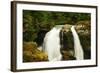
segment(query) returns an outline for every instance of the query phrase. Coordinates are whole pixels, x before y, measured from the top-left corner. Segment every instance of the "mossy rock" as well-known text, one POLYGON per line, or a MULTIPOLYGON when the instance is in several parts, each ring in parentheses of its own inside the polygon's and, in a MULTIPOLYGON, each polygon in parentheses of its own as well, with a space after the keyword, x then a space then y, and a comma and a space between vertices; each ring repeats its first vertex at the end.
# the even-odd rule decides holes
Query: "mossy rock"
POLYGON ((61 50, 62 58, 62 60, 76 60, 76 58, 72 55, 74 55, 72 51, 65 50, 61 50))
POLYGON ((24 42, 23 45, 23 62, 37 62, 44 61, 48 61, 48 57, 47 54, 46 54, 43 52, 37 49, 38 48, 36 43, 34 42, 24 42))

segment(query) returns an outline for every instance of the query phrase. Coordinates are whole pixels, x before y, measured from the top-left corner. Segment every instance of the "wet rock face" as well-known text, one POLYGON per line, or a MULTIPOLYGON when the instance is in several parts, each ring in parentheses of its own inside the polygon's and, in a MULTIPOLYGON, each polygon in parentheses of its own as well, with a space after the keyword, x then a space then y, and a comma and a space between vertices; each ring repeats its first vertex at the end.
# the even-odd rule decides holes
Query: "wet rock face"
POLYGON ((74 46, 74 42, 73 39, 74 41, 72 33, 70 30, 68 32, 62 31, 60 33, 60 41, 61 47, 62 49, 66 48, 66 50, 69 50, 74 48, 73 44, 74 46))
POLYGON ((65 25, 60 32, 60 42, 61 48, 60 49, 62 56, 62 60, 75 60, 74 53, 74 41, 72 33, 70 29, 71 27, 71 25, 65 25))
POLYGON ((73 47, 74 43, 73 39, 74 41, 72 33, 70 29, 72 25, 65 24, 67 25, 64 25, 60 32, 60 39, 61 49, 63 49, 70 50, 74 48, 74 45, 73 47))

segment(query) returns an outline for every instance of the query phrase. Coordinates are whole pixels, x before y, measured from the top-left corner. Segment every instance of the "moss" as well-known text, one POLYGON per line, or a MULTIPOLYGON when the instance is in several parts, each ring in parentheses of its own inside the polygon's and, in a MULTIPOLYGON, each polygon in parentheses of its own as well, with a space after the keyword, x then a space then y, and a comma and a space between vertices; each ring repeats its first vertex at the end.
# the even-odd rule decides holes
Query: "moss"
POLYGON ((48 61, 48 57, 47 54, 46 54, 43 52, 37 49, 37 44, 34 42, 24 42, 23 45, 23 62, 36 62, 40 61, 38 62, 43 61, 48 61))

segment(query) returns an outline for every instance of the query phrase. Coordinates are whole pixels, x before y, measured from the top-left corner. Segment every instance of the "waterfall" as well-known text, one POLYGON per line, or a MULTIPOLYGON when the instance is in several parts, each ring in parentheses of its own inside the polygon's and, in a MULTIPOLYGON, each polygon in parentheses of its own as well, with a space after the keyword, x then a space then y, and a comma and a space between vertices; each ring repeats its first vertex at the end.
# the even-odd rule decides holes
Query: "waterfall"
POLYGON ((62 27, 62 25, 57 25, 49 31, 45 36, 43 44, 43 51, 48 54, 48 60, 51 61, 60 61, 62 57, 61 53, 60 52, 60 46, 61 48, 60 43, 60 39, 59 34, 62 27))
POLYGON ((71 29, 74 39, 74 44, 75 56, 77 60, 83 60, 84 58, 83 48, 82 47, 80 42, 79 37, 76 31, 74 26, 72 26, 71 29))

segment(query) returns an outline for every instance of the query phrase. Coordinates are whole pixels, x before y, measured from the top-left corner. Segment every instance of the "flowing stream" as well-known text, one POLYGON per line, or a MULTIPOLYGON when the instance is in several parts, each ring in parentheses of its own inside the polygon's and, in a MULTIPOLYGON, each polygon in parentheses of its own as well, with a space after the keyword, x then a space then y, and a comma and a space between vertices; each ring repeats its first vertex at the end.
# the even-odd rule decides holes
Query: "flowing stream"
POLYGON ((60 61, 62 56, 60 52, 60 46, 61 48, 60 43, 60 39, 59 35, 60 31, 61 30, 63 25, 56 25, 55 27, 48 32, 45 36, 43 44, 43 48, 44 52, 48 54, 48 57, 49 61, 60 61))
POLYGON ((84 58, 83 48, 82 48, 79 37, 76 31, 74 26, 72 26, 71 29, 74 39, 74 46, 75 56, 77 60, 83 60, 84 58))

